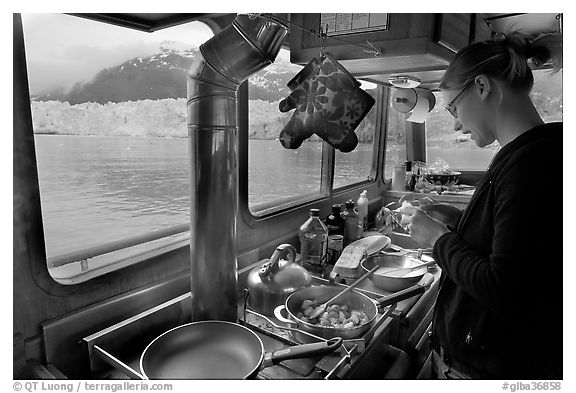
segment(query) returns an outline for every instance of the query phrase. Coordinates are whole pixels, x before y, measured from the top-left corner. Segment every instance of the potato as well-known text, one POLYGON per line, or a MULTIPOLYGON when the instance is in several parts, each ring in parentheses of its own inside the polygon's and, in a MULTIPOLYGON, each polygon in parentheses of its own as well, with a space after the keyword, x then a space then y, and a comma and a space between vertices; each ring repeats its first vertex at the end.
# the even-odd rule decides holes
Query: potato
POLYGON ((358 326, 369 321, 369 319, 364 311, 351 309, 351 307, 347 304, 331 304, 318 318, 310 319, 309 317, 315 310, 319 302, 306 299, 302 304, 303 313, 299 312, 296 316, 301 320, 321 327, 330 328, 340 328, 344 329, 351 328, 358 326))
POLYGON ((302 302, 301 309, 304 310, 308 308, 310 306, 314 306, 312 305, 313 301, 308 299, 307 299, 302 302))
POLYGON ((314 310, 315 309, 311 306, 308 306, 304 311, 304 316, 309 317, 311 315, 314 310))
POLYGON ((358 325, 360 321, 360 317, 359 319, 358 314, 351 314, 353 315, 349 318, 350 320, 351 321, 352 321, 354 325, 358 325))

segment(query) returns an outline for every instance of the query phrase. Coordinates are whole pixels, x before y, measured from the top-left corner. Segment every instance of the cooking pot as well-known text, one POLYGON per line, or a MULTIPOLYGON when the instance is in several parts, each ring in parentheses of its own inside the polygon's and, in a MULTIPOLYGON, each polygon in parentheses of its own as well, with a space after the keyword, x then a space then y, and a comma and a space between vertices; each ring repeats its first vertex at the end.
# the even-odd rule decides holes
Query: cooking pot
POLYGON ((269 353, 265 353, 263 343, 256 333, 241 325, 232 322, 211 320, 191 323, 174 328, 162 334, 153 340, 145 349, 140 358, 140 368, 143 376, 147 379, 243 379, 256 376, 260 369, 276 364, 284 360, 325 355, 340 347, 342 339, 338 337, 328 341, 295 346, 269 353))
POLYGON ((256 312, 266 315, 273 315, 274 308, 284 303, 288 296, 298 289, 310 286, 311 282, 311 275, 306 269, 295 262, 296 258, 296 250, 291 244, 283 244, 278 246, 269 260, 251 270, 247 279, 247 287, 249 291, 249 306, 256 312))
MULTIPOLYGON (((288 297, 284 305, 278 306, 274 311, 275 317, 281 321, 290 325, 295 325, 298 329, 326 339, 338 336, 347 339, 358 338, 368 331, 376 323, 379 309, 408 298, 424 293, 435 278, 430 274, 430 278, 416 285, 393 294, 379 298, 375 300, 359 292, 353 291, 342 295, 335 303, 340 304, 347 304, 351 310, 363 311, 369 319, 363 324, 349 328, 339 328, 320 326, 302 320, 296 316, 301 310, 301 306, 304 300, 315 300, 320 304, 328 300, 338 293, 343 291, 346 287, 332 286, 315 286, 298 290, 288 297), (288 319, 281 314, 284 310, 288 315, 288 319)), ((298 340, 305 342, 309 340, 305 334, 295 334, 298 340)))
MULTIPOLYGON (((376 287, 387 291, 394 292, 407 288, 419 282, 427 271, 426 266, 406 274, 400 277, 389 276, 384 272, 380 273, 378 269, 368 277, 376 287)), ((420 260, 405 254, 402 255, 383 253, 370 256, 361 261, 361 266, 364 272, 370 271, 376 264, 383 268, 388 268, 395 269, 415 267, 422 264, 420 260)))

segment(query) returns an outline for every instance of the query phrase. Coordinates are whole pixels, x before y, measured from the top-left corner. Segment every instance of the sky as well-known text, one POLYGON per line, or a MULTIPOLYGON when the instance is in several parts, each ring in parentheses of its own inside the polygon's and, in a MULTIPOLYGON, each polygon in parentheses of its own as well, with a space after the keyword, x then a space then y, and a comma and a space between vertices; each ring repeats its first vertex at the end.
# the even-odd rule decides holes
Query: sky
POLYGON ((88 19, 62 14, 22 13, 30 87, 32 94, 56 86, 70 86, 77 81, 88 80, 103 68, 114 66, 136 57, 143 57, 158 53, 161 41, 175 41, 194 46, 198 46, 210 38, 212 33, 209 27, 201 22, 194 22, 150 33, 143 32, 117 26, 95 22, 88 19))

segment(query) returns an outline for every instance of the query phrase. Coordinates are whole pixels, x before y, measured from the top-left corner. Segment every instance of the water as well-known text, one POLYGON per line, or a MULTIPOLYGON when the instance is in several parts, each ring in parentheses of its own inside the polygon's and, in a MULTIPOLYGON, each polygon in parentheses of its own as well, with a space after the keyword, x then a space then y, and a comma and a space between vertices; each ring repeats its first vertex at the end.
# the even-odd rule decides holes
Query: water
MULTIPOLYGON (((158 230, 189 222, 189 165, 188 140, 181 138, 148 138, 85 136, 37 135, 35 137, 47 254, 51 257, 158 230)), ((318 191, 320 184, 320 170, 322 151, 320 142, 306 143, 296 151, 282 149, 276 140, 249 140, 249 205, 251 206, 300 193, 318 191)), ((337 153, 335 186, 367 179, 372 158, 372 145, 359 145, 354 152, 347 154, 337 153)))

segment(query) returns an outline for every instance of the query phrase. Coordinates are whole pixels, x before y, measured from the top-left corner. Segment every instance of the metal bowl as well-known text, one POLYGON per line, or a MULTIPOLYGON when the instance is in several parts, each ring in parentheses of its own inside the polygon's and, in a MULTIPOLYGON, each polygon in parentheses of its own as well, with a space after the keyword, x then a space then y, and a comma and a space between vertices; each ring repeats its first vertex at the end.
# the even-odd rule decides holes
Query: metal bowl
POLYGON ((449 183, 451 184, 455 184, 459 181, 461 173, 459 172, 452 172, 448 174, 424 174, 424 178, 434 184, 439 183, 442 185, 445 185, 449 183))
POLYGON ((384 290, 394 292, 405 289, 419 282, 427 271, 426 267, 412 271, 401 277, 395 277, 386 275, 386 270, 415 267, 423 263, 419 260, 407 255, 376 254, 361 260, 361 266, 365 273, 369 271, 377 264, 383 269, 376 270, 369 278, 373 283, 377 287, 384 290))

